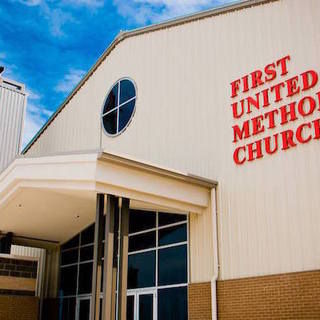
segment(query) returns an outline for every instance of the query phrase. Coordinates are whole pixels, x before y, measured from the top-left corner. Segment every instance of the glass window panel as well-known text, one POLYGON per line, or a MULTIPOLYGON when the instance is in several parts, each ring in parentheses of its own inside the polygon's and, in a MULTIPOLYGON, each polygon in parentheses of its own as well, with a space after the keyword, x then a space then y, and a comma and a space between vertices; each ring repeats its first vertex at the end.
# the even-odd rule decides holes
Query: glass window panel
POLYGON ((125 79, 126 80, 121 80, 120 85, 120 104, 121 104, 132 98, 136 95, 134 84, 129 80, 125 79))
POLYGON ((159 230, 159 246, 171 244, 179 242, 182 242, 187 241, 187 226, 186 224, 182 224, 177 226, 165 228, 159 230))
POLYGON ((78 247, 77 249, 73 249, 66 251, 62 251, 61 254, 61 265, 66 265, 79 262, 78 261, 78 247))
POLYGON ((153 318, 153 294, 142 294, 144 295, 139 295, 139 320, 152 320, 153 318))
POLYGON ((69 300, 69 316, 68 320, 73 320, 75 319, 76 311, 76 298, 71 298, 67 299, 69 300))
POLYGON ((151 231, 153 232, 149 232, 133 236, 129 237, 129 252, 152 248, 156 246, 156 231, 151 231))
POLYGON ((88 299, 82 299, 80 300, 79 301, 79 320, 89 320, 90 318, 90 300, 88 299))
POLYGON ((127 79, 123 79, 115 85, 109 93, 104 105, 102 115, 102 123, 104 128, 107 133, 111 135, 115 135, 121 132, 129 123, 134 111, 136 98, 135 100, 136 92, 135 87, 132 81, 127 79), (122 104, 121 108, 118 107, 122 104))
POLYGON ((160 289, 158 291, 158 320, 188 320, 187 303, 187 287, 178 287, 180 288, 160 289))
POLYGON ((119 131, 123 130, 127 125, 129 122, 134 110, 135 103, 135 99, 125 104, 119 108, 119 131))
POLYGON ((83 247, 80 249, 80 261, 83 262, 81 261, 93 260, 93 247, 94 249, 93 245, 89 246, 83 247))
POLYGON ((187 215, 181 214, 163 213, 160 212, 159 215, 159 226, 162 226, 179 222, 186 221, 187 219, 187 215))
POLYGON ((64 267, 60 269, 60 294, 61 296, 74 295, 76 294, 77 282, 77 270, 78 266, 76 265, 74 266, 64 267))
POLYGON ((99 305, 100 310, 99 315, 99 319, 102 320, 102 310, 103 310, 102 306, 103 302, 103 298, 100 298, 100 307, 99 305))
POLYGON ((107 115, 103 117, 103 124, 105 129, 107 133, 112 134, 116 134, 117 132, 117 117, 118 109, 116 109, 116 110, 107 115))
POLYGON ((78 247, 79 245, 79 234, 77 235, 70 240, 66 242, 66 243, 61 246, 61 250, 62 250, 78 247))
MULTIPOLYGON (((134 320, 134 296, 130 295, 132 296, 127 296, 127 320, 134 320)), ((150 319, 152 319, 151 317, 150 319)))
POLYGON ((79 265, 79 284, 78 294, 87 294, 91 293, 92 285, 92 267, 93 265, 91 261, 90 263, 86 263, 82 264, 79 265))
POLYGON ((156 212, 137 210, 130 210, 129 219, 129 233, 133 233, 153 228, 157 227, 156 226, 156 212))
POLYGON ((103 230, 102 232, 103 236, 102 235, 102 240, 105 240, 105 229, 106 217, 107 216, 103 215, 102 222, 101 221, 103 230))
POLYGON ((61 299, 60 302, 59 316, 59 320, 65 319, 69 320, 69 312, 68 299, 61 299))
POLYGON ((81 233, 81 245, 89 244, 94 242, 94 238, 95 224, 93 224, 91 225, 83 231, 81 233))
POLYGON ((183 245, 181 246, 173 247, 159 250, 159 261, 158 280, 159 285, 167 285, 183 283, 187 283, 187 245, 183 245))
POLYGON ((112 89, 109 94, 107 98, 104 106, 103 113, 104 114, 109 111, 116 107, 118 104, 118 82, 112 89))
POLYGON ((155 267, 156 255, 154 250, 149 252, 141 253, 128 256, 128 289, 140 288, 147 287, 151 287, 155 285, 155 267))
POLYGON ((74 320, 75 318, 76 299, 74 298, 65 298, 60 300, 61 302, 60 307, 62 310, 61 309, 59 313, 61 316, 62 317, 58 319, 60 320, 74 320))
POLYGON ((100 292, 103 293, 103 287, 104 277, 103 279, 104 273, 104 261, 102 261, 101 266, 101 279, 100 288, 100 292))

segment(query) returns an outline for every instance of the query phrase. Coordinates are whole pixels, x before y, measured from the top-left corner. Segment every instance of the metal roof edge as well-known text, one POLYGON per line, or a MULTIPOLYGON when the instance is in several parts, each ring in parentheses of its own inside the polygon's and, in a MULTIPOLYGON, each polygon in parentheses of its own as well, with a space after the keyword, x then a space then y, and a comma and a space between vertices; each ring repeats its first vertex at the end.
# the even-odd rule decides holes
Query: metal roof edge
POLYGON ((104 152, 100 152, 97 157, 98 161, 114 163, 116 164, 125 166, 130 168, 139 169, 155 175, 164 176, 168 177, 188 183, 210 189, 217 187, 218 183, 217 181, 195 175, 174 170, 163 167, 153 164, 144 162, 134 159, 125 157, 115 154, 104 152))
POLYGON ((131 30, 132 31, 120 31, 111 43, 101 55, 93 66, 89 70, 53 114, 49 118, 47 121, 39 130, 31 140, 24 148, 21 152, 21 154, 25 154, 31 147, 45 130, 80 89, 100 65, 116 46, 118 44, 125 39, 131 37, 167 28, 176 26, 194 21, 211 17, 234 11, 245 9, 250 7, 272 2, 281 1, 279 0, 240 0, 232 3, 196 13, 180 17, 159 23, 131 30))
POLYGON ((3 77, 0 74, 0 85, 6 88, 7 89, 12 90, 18 93, 20 93, 26 95, 27 95, 26 91, 25 90, 25 84, 22 83, 14 80, 3 77), (16 88, 13 88, 14 87, 16 88))
POLYGON ((126 36, 134 36, 140 34, 158 30, 160 29, 172 27, 186 23, 219 15, 230 12, 235 11, 262 4, 270 2, 275 2, 281 0, 234 0, 234 1, 224 5, 219 6, 206 10, 195 13, 190 14, 167 20, 159 23, 157 23, 143 27, 135 29, 125 32, 129 34, 126 36))

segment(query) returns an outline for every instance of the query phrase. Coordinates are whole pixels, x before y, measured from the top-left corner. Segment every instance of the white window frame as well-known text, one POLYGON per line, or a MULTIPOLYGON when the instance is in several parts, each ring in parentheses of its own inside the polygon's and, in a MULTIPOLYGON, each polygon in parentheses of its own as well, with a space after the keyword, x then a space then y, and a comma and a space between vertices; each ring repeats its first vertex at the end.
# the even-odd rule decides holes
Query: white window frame
MULTIPOLYGON (((83 264, 89 263, 93 263, 93 259, 90 260, 80 261, 80 258, 81 248, 89 247, 90 246, 94 246, 94 242, 88 243, 83 245, 81 244, 81 240, 82 232, 86 229, 83 229, 79 234, 79 243, 78 245, 74 247, 61 250, 60 254, 70 251, 75 250, 77 250, 78 254, 78 259, 76 262, 69 264, 61 265, 61 263, 60 263, 59 267, 59 272, 61 272, 61 269, 72 266, 77 266, 77 277, 76 294, 72 295, 67 295, 60 297, 59 295, 59 299, 75 298, 76 300, 76 311, 77 309, 77 300, 78 298, 82 299, 86 299, 90 298, 91 300, 92 293, 88 294, 89 293, 82 294, 78 294, 79 286, 79 281, 80 265, 83 264)), ((91 306, 91 301, 90 304, 91 306)))
POLYGON ((101 117, 101 124, 104 132, 107 136, 111 137, 115 137, 119 135, 125 131, 131 122, 134 116, 136 110, 137 92, 137 88, 136 84, 134 80, 128 77, 123 77, 116 81, 108 92, 102 106, 101 117), (119 112, 120 108, 134 100, 135 102, 133 110, 133 111, 127 123, 122 130, 119 131, 119 112), (121 89, 120 82, 124 80, 128 80, 129 81, 133 84, 135 91, 135 96, 125 101, 120 104, 120 93, 121 89), (105 127, 104 128, 103 118, 116 110, 118 112, 117 113, 116 133, 112 134, 108 132, 107 131, 105 127), (118 86, 118 90, 117 105, 112 109, 104 113, 104 107, 109 95, 112 91, 117 84, 118 86))
POLYGON ((89 314, 91 313, 92 303, 92 297, 90 296, 77 296, 76 299, 76 313, 75 320, 79 320, 80 312, 80 302, 85 300, 89 300, 89 314))
POLYGON ((153 296, 153 320, 157 320, 157 289, 147 289, 143 288, 142 290, 139 289, 134 292, 128 293, 127 296, 133 296, 134 298, 134 320, 139 320, 139 306, 140 296, 143 295, 148 295, 152 294, 153 296))
MULTIPOLYGON (((156 306, 157 309, 158 295, 158 289, 166 289, 182 287, 187 287, 190 281, 189 244, 189 216, 188 212, 183 214, 186 215, 186 220, 181 222, 174 223, 163 226, 159 226, 159 213, 171 214, 168 212, 151 211, 156 214, 156 227, 133 233, 129 233, 129 241, 132 236, 148 233, 152 231, 156 232, 156 247, 130 252, 128 253, 128 257, 131 255, 152 251, 156 251, 156 259, 155 282, 155 286, 151 287, 132 289, 127 289, 127 296, 132 295, 142 294, 146 294, 151 292, 155 292, 156 306), (185 283, 169 285, 164 285, 160 286, 158 283, 158 268, 159 250, 179 246, 187 245, 187 282, 185 283), (184 224, 186 225, 187 233, 187 240, 182 242, 178 242, 173 244, 158 246, 159 234, 159 230, 165 229, 176 226, 182 225, 184 224)), ((137 298, 135 298, 135 305, 139 302, 137 298)), ((134 319, 138 319, 136 313, 134 319)), ((153 320, 157 319, 157 313, 155 319, 153 320)), ((175 214, 177 213, 170 213, 175 214)))

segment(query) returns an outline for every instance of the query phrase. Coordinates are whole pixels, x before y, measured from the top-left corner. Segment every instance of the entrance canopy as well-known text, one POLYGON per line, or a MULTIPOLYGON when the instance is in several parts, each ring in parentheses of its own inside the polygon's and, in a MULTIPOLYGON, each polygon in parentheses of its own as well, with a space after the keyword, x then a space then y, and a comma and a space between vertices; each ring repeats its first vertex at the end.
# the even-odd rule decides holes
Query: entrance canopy
POLYGON ((17 236, 21 236, 52 241, 63 242, 94 221, 96 206, 96 193, 112 194, 121 197, 130 198, 130 206, 146 209, 169 210, 177 212, 191 212, 201 214, 210 204, 211 189, 216 186, 216 182, 174 171, 107 153, 92 153, 86 154, 59 155, 35 158, 20 158, 15 160, 5 171, 0 174, 0 232, 12 232, 17 236))

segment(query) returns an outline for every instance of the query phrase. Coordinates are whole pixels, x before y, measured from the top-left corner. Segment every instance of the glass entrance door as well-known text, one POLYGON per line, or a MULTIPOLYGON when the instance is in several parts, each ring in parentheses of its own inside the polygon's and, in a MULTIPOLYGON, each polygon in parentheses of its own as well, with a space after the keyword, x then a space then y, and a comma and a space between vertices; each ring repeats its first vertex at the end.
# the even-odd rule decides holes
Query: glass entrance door
POLYGON ((156 290, 142 290, 144 291, 139 291, 128 293, 127 300, 127 320, 157 320, 156 303, 156 290))
POLYGON ((90 313, 91 299, 87 297, 81 297, 77 298, 77 310, 76 319, 79 320, 89 320, 90 318, 90 313))

